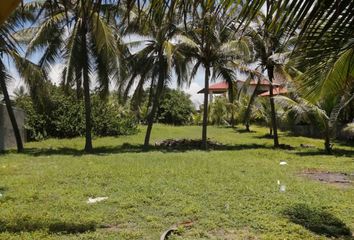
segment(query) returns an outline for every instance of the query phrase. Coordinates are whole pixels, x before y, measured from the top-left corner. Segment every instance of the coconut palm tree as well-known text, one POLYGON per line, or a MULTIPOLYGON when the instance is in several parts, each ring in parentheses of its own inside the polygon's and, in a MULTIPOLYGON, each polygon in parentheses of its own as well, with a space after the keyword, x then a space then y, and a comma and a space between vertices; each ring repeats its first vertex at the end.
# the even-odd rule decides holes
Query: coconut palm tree
POLYGON ((294 113, 296 121, 300 121, 311 122, 320 128, 322 132, 324 139, 324 146, 325 150, 328 154, 332 154, 332 147, 331 140, 335 134, 336 125, 338 117, 342 109, 346 107, 354 98, 354 93, 347 93, 343 95, 338 95, 335 97, 327 97, 322 99, 314 104, 304 98, 296 96, 292 99, 284 96, 280 96, 276 97, 276 101, 280 103, 279 104, 290 112, 294 113))
POLYGON ((266 8, 266 13, 259 12, 254 20, 254 25, 248 27, 248 34, 251 36, 254 46, 256 57, 262 70, 261 71, 265 71, 269 81, 269 90, 270 94, 269 98, 271 111, 273 133, 274 147, 279 147, 278 130, 276 115, 277 117, 273 93, 274 87, 273 85, 276 80, 275 75, 281 76, 281 81, 277 80, 277 84, 286 84, 286 80, 288 80, 288 75, 285 70, 284 66, 288 57, 293 49, 296 42, 296 37, 288 35, 288 30, 281 25, 281 22, 277 23, 276 19, 283 16, 286 12, 285 10, 282 12, 278 10, 276 5, 270 5, 267 1, 266 8))
MULTIPOLYGON (((229 84, 229 89, 234 90, 237 70, 241 71, 246 69, 242 61, 249 58, 250 52, 246 39, 240 38, 235 33, 232 22, 227 19, 223 19, 217 7, 208 5, 202 5, 203 9, 193 20, 190 24, 187 29, 186 35, 193 41, 189 43, 193 50, 188 53, 195 60, 195 64, 192 70, 191 77, 194 78, 200 66, 204 67, 205 72, 204 77, 204 93, 203 116, 202 143, 205 150, 208 148, 207 143, 208 108, 208 103, 209 85, 210 79, 215 80, 220 77, 229 84)), ((230 90, 230 99, 233 100, 233 92, 230 90)))
POLYGON ((76 86, 78 99, 81 99, 83 94, 85 109, 86 130, 85 137, 85 152, 92 152, 92 145, 91 128, 92 130, 91 115, 90 84, 93 80, 91 74, 96 72, 99 85, 99 89, 103 95, 107 95, 109 91, 109 83, 112 77, 119 77, 122 64, 118 63, 125 50, 121 47, 116 27, 116 19, 114 14, 109 14, 110 9, 114 7, 109 1, 87 1, 81 0, 74 2, 61 0, 51 4, 46 2, 41 5, 42 9, 39 24, 27 29, 27 34, 32 35, 32 40, 28 43, 27 54, 29 55, 38 50, 44 48, 44 52, 38 64, 47 71, 51 64, 58 60, 63 60, 64 64, 63 77, 62 85, 67 88, 76 86))
POLYGON ((33 12, 34 8, 34 5, 30 3, 25 3, 20 11, 19 9, 14 11, 12 15, 8 17, 6 21, 0 25, 0 56, 1 54, 0 63, 0 89, 3 95, 7 110, 13 129, 17 145, 17 151, 22 153, 23 149, 23 144, 20 132, 11 104, 10 98, 7 87, 8 82, 12 80, 5 63, 4 64, 5 57, 12 59, 15 64, 22 75, 30 76, 23 72, 24 68, 28 69, 29 66, 24 59, 20 57, 19 52, 18 54, 19 45, 14 37, 16 31, 25 23, 34 20, 34 16, 33 12))
POLYGON ((143 48, 131 56, 131 77, 128 82, 124 83, 125 94, 126 96, 134 82, 138 83, 134 94, 133 99, 137 97, 142 91, 144 85, 148 82, 150 83, 147 123, 147 129, 144 142, 144 148, 147 149, 149 145, 151 133, 153 125, 159 105, 160 97, 166 85, 171 81, 171 77, 174 71, 177 77, 177 85, 181 86, 188 81, 188 63, 189 59, 185 56, 185 52, 188 47, 185 43, 185 38, 181 38, 181 29, 175 23, 179 21, 175 19, 169 19, 168 13, 163 13, 158 17, 154 18, 150 21, 139 21, 140 25, 137 32, 147 40, 139 41, 139 43, 143 48))

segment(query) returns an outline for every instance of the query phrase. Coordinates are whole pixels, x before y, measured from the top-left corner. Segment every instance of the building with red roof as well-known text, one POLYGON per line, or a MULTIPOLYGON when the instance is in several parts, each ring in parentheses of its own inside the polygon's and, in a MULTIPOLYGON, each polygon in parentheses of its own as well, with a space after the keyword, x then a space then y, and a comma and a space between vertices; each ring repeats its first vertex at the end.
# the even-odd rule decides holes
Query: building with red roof
MULTIPOLYGON (((273 95, 286 95, 288 92, 288 90, 284 87, 277 87, 273 89, 273 95)), ((270 96, 270 91, 266 91, 266 92, 259 94, 258 96, 262 97, 266 97, 270 96)))
MULTIPOLYGON (((212 96, 215 94, 220 94, 226 96, 227 93, 229 89, 229 84, 226 82, 218 82, 220 83, 211 84, 209 87, 210 100, 212 100, 212 96)), ((263 79, 259 84, 257 94, 260 96, 267 96, 267 92, 269 95, 269 88, 271 83, 267 79, 263 79)), ((286 88, 282 87, 281 87, 279 83, 273 82, 274 90, 274 95, 283 94, 287 93, 287 92, 286 88)), ((247 92, 250 96, 254 91, 257 85, 257 81, 255 80, 251 80, 247 89, 247 92)), ((236 80, 237 88, 241 89, 245 83, 245 81, 240 80, 236 80)), ((198 90, 198 94, 201 94, 205 92, 205 88, 204 88, 199 91, 198 90)))

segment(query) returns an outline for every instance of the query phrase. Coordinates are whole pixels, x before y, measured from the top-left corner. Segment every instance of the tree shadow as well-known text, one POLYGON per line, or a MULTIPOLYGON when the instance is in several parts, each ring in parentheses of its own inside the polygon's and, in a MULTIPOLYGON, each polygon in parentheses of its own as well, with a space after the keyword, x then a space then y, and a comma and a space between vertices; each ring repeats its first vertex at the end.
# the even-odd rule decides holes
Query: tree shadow
POLYGON ((319 209, 311 209, 308 205, 304 204, 297 204, 289 208, 284 211, 284 215, 292 222, 296 224, 300 225, 312 232, 319 235, 323 235, 329 237, 336 237, 334 238, 343 237, 349 240, 349 239, 353 240, 352 234, 350 228, 341 220, 332 214, 326 211, 319 209))
POLYGON ((245 129, 241 129, 235 128, 233 130, 238 133, 242 133, 240 134, 245 133, 256 133, 256 131, 251 130, 249 131, 245 129))
POLYGON ((257 136, 253 136, 253 138, 262 139, 270 139, 270 140, 274 138, 273 135, 268 134, 264 134, 264 135, 257 136))
POLYGON ((354 148, 353 150, 339 149, 333 149, 331 154, 328 154, 325 150, 316 148, 310 151, 300 151, 295 153, 296 155, 303 156, 319 156, 323 155, 339 157, 344 156, 350 157, 354 156, 354 148))
POLYGON ((92 222, 80 223, 67 222, 57 221, 47 222, 49 221, 41 221, 34 219, 29 218, 31 217, 18 218, 7 220, 0 220, 0 233, 7 232, 12 233, 29 232, 33 232, 37 231, 44 230, 51 234, 75 234, 89 232, 96 231, 96 224, 92 222))
MULTIPOLYGON (((150 152, 175 153, 193 151, 198 150, 202 150, 201 148, 193 146, 181 147, 172 148, 174 147, 155 146, 151 145, 146 149, 140 144, 135 144, 123 143, 122 145, 114 146, 96 147, 91 154, 96 155, 120 154, 125 153, 135 153, 150 152)), ((37 156, 60 155, 81 156, 87 154, 82 150, 66 147, 60 148, 51 148, 47 149, 43 148, 28 148, 22 153, 32 156, 37 156)), ((260 149, 272 149, 272 147, 266 145, 258 144, 246 144, 232 145, 220 144, 209 149, 208 152, 213 151, 232 151, 237 150, 260 149)))

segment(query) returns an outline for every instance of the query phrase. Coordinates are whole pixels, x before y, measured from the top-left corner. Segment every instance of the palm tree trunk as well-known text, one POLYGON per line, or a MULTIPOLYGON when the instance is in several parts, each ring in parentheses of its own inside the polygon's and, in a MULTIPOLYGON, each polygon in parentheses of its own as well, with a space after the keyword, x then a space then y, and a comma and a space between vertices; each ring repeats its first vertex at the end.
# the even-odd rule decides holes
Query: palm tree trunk
POLYGON ((327 154, 332 154, 332 147, 329 136, 326 135, 325 137, 325 141, 324 146, 325 144, 325 150, 327 154))
POLYGON ((232 109, 231 114, 230 123, 232 128, 236 127, 235 126, 235 119, 233 110, 232 109))
POLYGON ((332 146, 330 138, 330 131, 328 125, 327 125, 325 130, 325 134, 324 138, 325 142, 324 144, 325 150, 327 154, 332 154, 332 146))
MULTIPOLYGON (((85 116, 85 123, 86 127, 85 132, 85 147, 84 151, 89 153, 93 151, 92 143, 92 139, 91 132, 92 128, 91 115, 91 108, 90 89, 89 68, 88 66, 89 62, 88 56, 86 51, 84 51, 83 54, 83 82, 84 94, 85 116)), ((83 30, 82 37, 82 45, 83 49, 87 49, 87 47, 86 30, 83 30)))
POLYGON ((207 138, 207 134, 208 116, 208 102, 209 86, 209 82, 210 70, 209 66, 205 66, 205 73, 204 96, 203 115, 202 137, 202 146, 204 150, 206 150, 208 149, 207 138))
POLYGON ((152 129, 159 103, 161 93, 164 85, 164 81, 163 76, 161 78, 160 76, 157 84, 157 88, 153 98, 152 104, 152 108, 148 116, 147 123, 148 124, 144 142, 144 149, 147 150, 149 146, 150 142, 151 133, 152 129))
POLYGON ((250 119, 252 107, 254 102, 257 95, 258 90, 260 83, 260 78, 258 78, 257 84, 252 94, 246 110, 245 115, 244 124, 245 122, 246 131, 250 132, 250 119))
POLYGON ((271 119, 273 131, 274 147, 279 147, 278 133, 277 128, 277 123, 276 114, 273 91, 273 85, 272 85, 274 77, 274 66, 267 66, 267 70, 270 83, 270 99, 271 115, 271 119))
POLYGON ((23 150, 23 144, 18 126, 13 110, 11 106, 11 103, 7 89, 5 81, 5 79, 3 76, 3 74, 1 74, 0 85, 1 88, 3 93, 6 106, 9 116, 13 129, 16 141, 17 147, 17 152, 22 152, 23 150))

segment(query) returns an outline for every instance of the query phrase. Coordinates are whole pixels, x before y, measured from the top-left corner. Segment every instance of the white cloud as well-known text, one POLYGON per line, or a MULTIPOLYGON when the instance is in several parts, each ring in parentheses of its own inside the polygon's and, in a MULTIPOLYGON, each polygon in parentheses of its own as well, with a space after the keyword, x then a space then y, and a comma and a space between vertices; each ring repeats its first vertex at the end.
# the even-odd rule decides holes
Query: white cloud
POLYGON ((182 90, 187 93, 192 97, 190 97, 192 101, 197 108, 203 103, 203 94, 198 94, 197 92, 201 90, 203 88, 200 84, 196 82, 192 82, 190 86, 191 87, 186 87, 182 89, 182 90))

